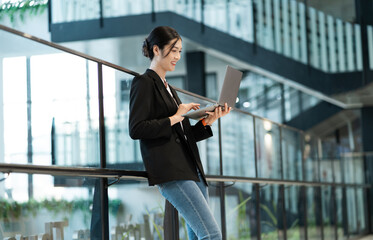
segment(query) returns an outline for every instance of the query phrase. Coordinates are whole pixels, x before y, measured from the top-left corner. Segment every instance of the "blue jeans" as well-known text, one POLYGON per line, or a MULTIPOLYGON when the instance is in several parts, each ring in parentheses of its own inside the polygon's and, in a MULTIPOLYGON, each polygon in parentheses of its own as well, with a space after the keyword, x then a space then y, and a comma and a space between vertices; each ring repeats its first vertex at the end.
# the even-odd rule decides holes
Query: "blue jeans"
POLYGON ((200 176, 200 182, 197 182, 189 180, 183 180, 173 181, 157 185, 160 192, 178 211, 182 215, 186 221, 187 225, 189 240, 222 240, 222 235, 220 229, 208 205, 208 193, 207 188, 200 176))

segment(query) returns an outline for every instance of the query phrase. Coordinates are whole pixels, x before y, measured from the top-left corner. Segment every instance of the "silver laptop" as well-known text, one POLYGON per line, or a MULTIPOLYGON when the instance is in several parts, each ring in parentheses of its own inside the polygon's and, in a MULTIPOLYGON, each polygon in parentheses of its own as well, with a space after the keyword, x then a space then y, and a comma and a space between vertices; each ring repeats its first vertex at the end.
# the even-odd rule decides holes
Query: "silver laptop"
POLYGON ((237 97, 239 88, 243 73, 229 66, 227 66, 225 77, 222 88, 220 94, 218 102, 214 104, 197 110, 193 110, 181 116, 199 120, 200 119, 209 115, 205 112, 213 112, 216 107, 223 106, 226 102, 228 105, 228 107, 234 107, 237 97))

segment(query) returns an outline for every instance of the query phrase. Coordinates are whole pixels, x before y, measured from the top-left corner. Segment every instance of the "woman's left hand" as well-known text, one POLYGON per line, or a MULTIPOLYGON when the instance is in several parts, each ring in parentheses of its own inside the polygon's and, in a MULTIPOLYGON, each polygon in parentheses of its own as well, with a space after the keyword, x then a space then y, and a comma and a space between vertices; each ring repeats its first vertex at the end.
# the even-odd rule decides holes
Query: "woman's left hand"
POLYGON ((224 108, 224 110, 222 110, 222 107, 217 107, 214 112, 206 112, 209 116, 208 115, 205 119, 205 123, 208 125, 213 125, 211 124, 217 120, 217 119, 226 115, 231 111, 231 107, 228 107, 227 103, 225 103, 224 108))

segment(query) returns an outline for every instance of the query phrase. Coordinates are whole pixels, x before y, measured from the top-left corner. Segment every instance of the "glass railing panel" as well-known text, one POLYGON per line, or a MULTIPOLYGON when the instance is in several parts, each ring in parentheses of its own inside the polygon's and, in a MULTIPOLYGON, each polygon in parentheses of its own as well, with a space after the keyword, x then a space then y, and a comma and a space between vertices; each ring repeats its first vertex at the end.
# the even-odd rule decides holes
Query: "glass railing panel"
POLYGON ((152 5, 152 1, 146 0, 139 0, 135 1, 127 0, 104 0, 103 3, 103 14, 105 18, 112 17, 125 16, 143 14, 147 13, 151 13, 152 5))
MULTIPOLYGON (((3 131, 0 131, 0 139, 3 139, 4 146, 0 157, 2 157, 1 162, 10 163, 20 163, 24 164, 28 162, 27 154, 28 150, 28 143, 27 110, 27 90, 26 57, 25 56, 21 57, 2 58, 2 76, 0 76, 3 79, 2 84, 2 91, 0 95, 2 95, 3 105, 0 105, 0 113, 3 123, 3 131), (13 134, 16 133, 17 137, 13 134)), ((1 36, 4 32, 0 32, 1 36)))
POLYGON ((328 15, 327 17, 328 45, 329 66, 330 72, 336 72, 337 70, 337 57, 336 53, 337 51, 337 47, 335 43, 335 27, 334 19, 332 16, 328 15))
POLYGON ((316 187, 307 187, 306 189, 307 207, 307 233, 308 239, 322 239, 322 218, 321 197, 321 192, 320 188, 316 187))
POLYGON ((129 137, 129 106, 130 90, 133 76, 124 72, 119 71, 103 65, 103 81, 104 103, 105 125, 106 147, 107 167, 118 167, 133 170, 144 170, 139 144, 139 140, 134 140, 129 137))
POLYGON ((0 223, 0 239, 17 239, 21 236, 30 239, 34 236, 39 236, 40 239, 74 239, 74 236, 82 236, 78 239, 85 239, 90 237, 90 231, 92 211, 93 198, 95 178, 67 177, 60 176, 56 177, 45 175, 32 175, 12 173, 6 180, 0 183, 0 209, 1 214, 0 223), (30 177, 32 180, 32 184, 28 186, 27 182, 30 177))
POLYGON ((342 158, 337 158, 332 162, 333 172, 334 182, 337 183, 343 183, 343 178, 342 174, 343 170, 342 164, 343 162, 342 158))
POLYGON ((305 230, 306 224, 306 218, 304 213, 305 209, 305 204, 306 202, 304 198, 303 193, 302 187, 294 186, 285 186, 285 200, 286 222, 286 231, 287 231, 286 235, 288 240, 306 239, 306 234, 305 230))
POLYGON ((348 156, 347 155, 342 157, 343 170, 342 172, 344 180, 344 183, 365 183, 364 166, 364 160, 363 156, 352 156, 354 155, 348 156))
POLYGON ((98 0, 92 1, 82 1, 84 0, 74 1, 63 0, 59 1, 53 1, 52 8, 52 22, 57 23, 77 21, 97 19, 100 17, 100 4, 98 0))
POLYGON ((305 174, 304 179, 306 181, 319 181, 319 170, 318 149, 318 139, 307 134, 305 135, 304 136, 304 142, 303 157, 305 174))
POLYGON ((368 43, 368 45, 369 57, 370 69, 373 70, 373 26, 367 26, 368 43))
POLYGON ((368 212, 367 209, 368 208, 366 200, 368 199, 366 193, 366 189, 357 187, 356 189, 357 207, 357 214, 358 218, 357 220, 358 230, 359 234, 362 234, 367 233, 368 230, 367 217, 368 212))
POLYGON ((282 151, 282 163, 283 179, 288 180, 294 180, 303 181, 303 169, 302 152, 303 146, 302 142, 303 136, 300 132, 290 129, 286 128, 282 128, 282 137, 281 141, 282 151))
POLYGON ((358 225, 358 218, 359 218, 357 210, 357 194, 356 189, 351 187, 347 187, 346 190, 346 194, 347 194, 346 198, 347 204, 346 202, 347 212, 347 219, 349 235, 351 236, 356 235, 358 235, 359 226, 358 225))
POLYGON ((307 64, 308 60, 307 45, 307 39, 308 33, 306 25, 306 8, 304 4, 299 2, 298 4, 299 14, 299 24, 300 30, 299 28, 300 36, 300 61, 305 64, 307 64))
POLYGON ((4 31, 0 31, 0 36, 7 50, 0 52, 1 66, 3 74, 0 78, 3 86, 0 93, 3 98, 3 103, 0 107, 0 116, 4 116, 4 131, 0 132, 0 137, 4 139, 4 162, 11 163, 27 163, 47 165, 74 166, 99 165, 98 115, 98 99, 97 64, 82 58, 4 31), (23 46, 16 51, 13 46, 23 46), (23 53, 27 51, 27 56, 23 53))
POLYGON ((255 177, 255 162, 254 133, 253 116, 234 111, 233 110, 230 114, 221 119, 222 133, 223 172, 224 175, 232 176, 255 177))
POLYGON ((334 173, 333 164, 336 159, 334 158, 321 158, 320 161, 320 181, 322 182, 326 182, 330 183, 334 182, 334 173))
POLYGON ((281 167, 281 162, 280 147, 281 143, 280 138, 279 126, 272 123, 266 120, 256 119, 255 127, 256 133, 257 162, 257 168, 259 178, 265 178, 280 179, 282 178, 281 167))
MULTIPOLYGON (((205 170, 206 174, 213 175, 220 175, 220 162, 219 139, 219 133, 218 122, 215 122, 212 126, 213 136, 203 141, 197 143, 201 160, 205 170)), ((204 107, 213 103, 199 98, 182 93, 178 91, 178 96, 183 103, 195 102, 201 104, 200 107, 204 107)), ((198 121, 194 120, 189 120, 193 126, 198 121)))
POLYGON ((223 0, 207 0, 206 2, 205 0, 204 13, 204 23, 207 26, 217 29, 223 32, 228 32, 231 26, 230 23, 230 19, 231 17, 229 13, 230 13, 228 9, 227 1, 223 0))
POLYGON ((331 186, 324 186, 321 188, 322 198, 322 209, 323 227, 324 239, 335 239, 335 213, 334 215, 335 209, 335 203, 334 199, 335 195, 333 190, 331 186))
POLYGON ((248 240, 253 239, 257 239, 258 234, 257 229, 257 220, 258 214, 256 210, 256 204, 257 198, 255 192, 255 185, 250 183, 241 183, 237 182, 231 187, 225 189, 225 199, 226 221, 227 239, 232 240, 239 240, 244 239, 248 240))
POLYGON ((283 212, 281 204, 280 190, 280 186, 276 185, 266 185, 261 187, 260 194, 260 209, 261 231, 261 239, 284 239, 283 216, 283 212))
POLYGON ((337 238, 343 240, 348 239, 348 231, 346 221, 347 223, 347 219, 345 219, 347 208, 346 206, 345 208, 346 202, 345 200, 344 202, 344 196, 343 196, 345 189, 341 187, 336 187, 335 193, 336 207, 336 216, 337 234, 337 238))
POLYGON ((137 181, 123 180, 113 185, 108 189, 109 203, 109 219, 110 239, 114 240, 129 239, 163 239, 164 229, 163 222, 165 210, 165 200, 159 192, 157 187, 148 187, 147 181, 137 181))

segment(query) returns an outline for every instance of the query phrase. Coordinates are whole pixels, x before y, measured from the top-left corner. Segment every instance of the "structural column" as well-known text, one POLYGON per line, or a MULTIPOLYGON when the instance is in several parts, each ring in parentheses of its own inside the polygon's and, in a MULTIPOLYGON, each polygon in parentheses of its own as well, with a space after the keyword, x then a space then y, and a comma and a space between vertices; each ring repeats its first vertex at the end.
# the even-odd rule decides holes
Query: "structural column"
POLYGON ((206 96, 206 87, 205 66, 205 53, 203 52, 187 52, 186 55, 186 62, 187 74, 186 89, 189 91, 199 95, 206 96))
POLYGON ((373 71, 370 70, 368 43, 368 38, 367 25, 373 25, 373 0, 355 0, 356 15, 356 19, 357 23, 361 26, 361 41, 362 51, 363 75, 362 84, 363 86, 373 81, 373 71))
POLYGON ((364 157, 364 164, 365 170, 366 182, 371 185, 370 189, 367 192, 367 204, 368 224, 369 232, 373 234, 373 123, 373 107, 364 107, 361 111, 361 124, 362 136, 363 152, 366 153, 364 157))

